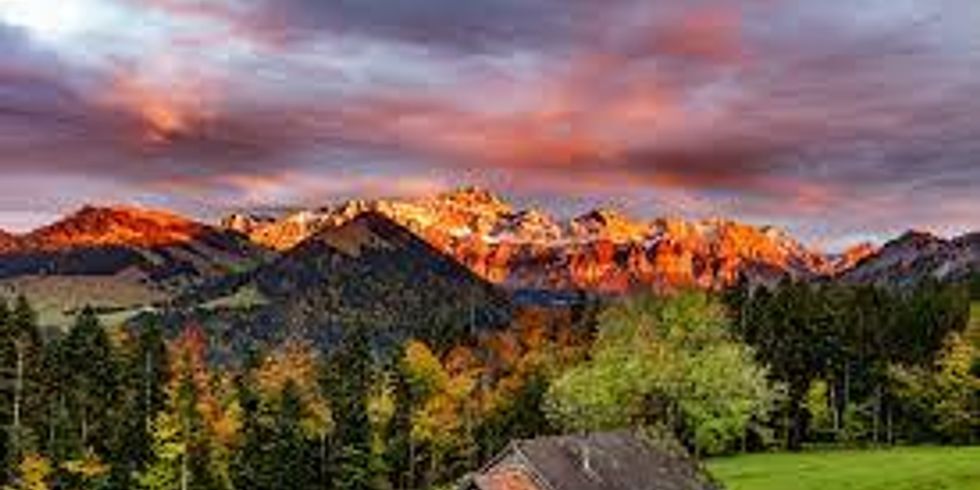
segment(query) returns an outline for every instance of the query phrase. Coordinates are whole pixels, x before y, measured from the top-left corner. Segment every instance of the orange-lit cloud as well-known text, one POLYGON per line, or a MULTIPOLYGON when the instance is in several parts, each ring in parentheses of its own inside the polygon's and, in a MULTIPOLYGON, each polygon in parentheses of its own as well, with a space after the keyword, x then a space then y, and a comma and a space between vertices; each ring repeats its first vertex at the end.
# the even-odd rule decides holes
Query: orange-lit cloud
POLYGON ((105 103, 131 113, 135 116, 140 126, 143 142, 149 144, 165 144, 180 136, 194 131, 208 119, 212 103, 209 87, 199 81, 182 80, 152 81, 146 75, 130 70, 119 70, 114 73, 107 91, 101 98, 105 103))

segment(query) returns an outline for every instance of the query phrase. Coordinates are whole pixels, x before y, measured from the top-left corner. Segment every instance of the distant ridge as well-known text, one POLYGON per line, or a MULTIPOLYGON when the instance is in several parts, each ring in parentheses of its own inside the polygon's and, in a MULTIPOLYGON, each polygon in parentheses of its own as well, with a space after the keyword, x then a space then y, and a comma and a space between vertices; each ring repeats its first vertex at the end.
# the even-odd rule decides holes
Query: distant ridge
POLYGON ((15 235, 4 230, 0 229, 0 253, 4 253, 10 251, 14 249, 18 246, 18 240, 15 235))
POLYGON ((86 206, 56 222, 40 228, 18 237, 19 247, 28 250, 59 250, 84 247, 114 246, 152 247, 172 245, 189 242, 211 231, 207 226, 169 212, 126 206, 116 206, 106 207, 86 206))
POLYGON ((69 321, 72 312, 86 304, 109 312, 143 307, 166 301, 187 287, 238 271, 254 267, 268 260, 270 252, 236 232, 199 223, 168 212, 129 207, 101 207, 87 206, 54 223, 25 234, 0 236, 0 295, 26 294, 42 305, 42 322, 54 323, 69 321))
POLYGON ((913 230, 905 233, 899 237, 890 241, 874 253, 840 275, 843 280, 859 283, 870 283, 886 285, 903 285, 916 283, 929 279, 945 281, 966 279, 973 274, 980 272, 980 234, 976 233, 967 234, 951 239, 945 239, 927 232, 913 230))
POLYGON ((129 207, 101 207, 87 206, 61 220, 23 235, 13 236, 12 246, 0 254, 0 278, 31 274, 56 275, 110 275, 134 268, 145 273, 148 280, 159 281, 178 276, 207 276, 225 273, 227 264, 260 257, 263 251, 241 234, 196 222, 168 212, 129 207))

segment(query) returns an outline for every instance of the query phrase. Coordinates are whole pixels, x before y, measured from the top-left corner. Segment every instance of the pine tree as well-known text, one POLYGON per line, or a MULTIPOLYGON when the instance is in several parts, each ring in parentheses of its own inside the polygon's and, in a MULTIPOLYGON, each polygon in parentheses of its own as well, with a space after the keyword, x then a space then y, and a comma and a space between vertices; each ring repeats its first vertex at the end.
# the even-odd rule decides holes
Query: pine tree
POLYGON ((150 463, 137 479, 142 488, 153 490, 205 490, 229 488, 231 483, 223 480, 223 472, 217 465, 216 448, 220 445, 212 425, 221 417, 220 409, 211 391, 211 376, 205 363, 206 353, 206 340, 199 329, 189 328, 174 343, 169 355, 171 366, 166 392, 167 396, 163 410, 158 413, 153 422, 153 457, 150 463))
POLYGON ((119 369, 109 337, 93 310, 87 306, 78 316, 63 344, 63 357, 67 370, 69 384, 68 407, 78 438, 82 445, 79 449, 92 448, 100 455, 107 455, 110 451, 110 444, 114 439, 118 423, 113 419, 117 417, 118 399, 120 394, 119 369))
POLYGON ((302 400, 297 385, 290 380, 285 386, 279 398, 279 406, 277 407, 273 432, 274 438, 271 454, 274 462, 272 478, 274 490, 311 490, 318 487, 315 448, 306 438, 301 426, 302 416, 302 400))
POLYGON ((166 399, 165 389, 168 372, 167 352, 162 332, 156 324, 147 325, 133 342, 128 342, 129 347, 117 362, 120 367, 120 392, 116 420, 119 430, 114 431, 116 436, 111 442, 110 454, 107 458, 113 468, 109 488, 131 488, 131 476, 144 469, 153 456, 153 418, 165 407, 166 399))
POLYGON ((6 429, 8 457, 18 459, 23 452, 30 449, 32 434, 31 428, 35 426, 41 410, 41 403, 39 379, 41 364, 42 340, 35 313, 26 298, 22 295, 17 298, 13 309, 9 311, 4 304, 2 315, 5 319, 0 328, 0 384, 9 399, 9 407, 4 407, 4 416, 9 418, 3 423, 6 429))
POLYGON ((328 368, 328 377, 332 383, 330 387, 333 411, 335 418, 335 449, 333 465, 334 488, 338 490, 369 490, 376 484, 378 466, 373 455, 371 427, 367 409, 367 404, 371 386, 372 354, 365 328, 350 327, 341 346, 334 356, 328 368))
POLYGON ((7 482, 13 475, 9 473, 15 465, 15 459, 11 429, 13 375, 14 371, 9 369, 14 350, 13 335, 10 325, 10 312, 5 298, 0 298, 0 484, 7 482))
POLYGON ((385 436, 387 440, 386 451, 384 456, 386 465, 389 471, 388 481, 394 490, 404 490, 417 488, 418 482, 415 469, 415 449, 412 437, 412 416, 417 404, 406 375, 401 367, 401 363, 397 364, 391 376, 394 407, 392 418, 387 427, 385 436))
POLYGON ((264 420, 261 397, 255 387, 256 383, 254 372, 258 367, 260 360, 250 356, 236 379, 236 391, 242 412, 242 440, 241 445, 236 453, 232 468, 233 477, 236 488, 246 488, 256 490, 267 490, 273 488, 272 473, 273 462, 270 457, 269 445, 274 437, 264 420))
POLYGON ((56 338, 46 343, 41 356, 41 395, 44 401, 42 416, 43 422, 39 430, 43 437, 43 448, 46 455, 56 462, 69 460, 73 455, 77 454, 82 446, 68 409, 68 396, 71 389, 70 370, 64 360, 63 339, 56 338))

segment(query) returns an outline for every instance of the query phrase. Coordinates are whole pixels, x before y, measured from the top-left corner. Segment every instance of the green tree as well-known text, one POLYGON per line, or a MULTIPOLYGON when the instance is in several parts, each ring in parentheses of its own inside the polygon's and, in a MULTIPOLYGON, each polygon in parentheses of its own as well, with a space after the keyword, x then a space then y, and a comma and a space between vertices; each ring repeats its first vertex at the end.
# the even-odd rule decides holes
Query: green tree
POLYGON ((168 367, 166 346, 161 329, 155 324, 150 324, 141 329, 135 338, 126 336, 121 347, 115 350, 119 370, 119 391, 114 404, 114 438, 106 443, 110 450, 105 460, 111 465, 110 488, 129 488, 133 487, 132 476, 143 470, 153 456, 153 421, 157 414, 165 408, 168 367))
POLYGON ((320 393, 316 377, 319 362, 307 349, 295 346, 287 346, 274 354, 263 359, 253 355, 247 360, 236 384, 239 402, 242 411, 241 444, 236 453, 233 471, 236 487, 260 490, 267 489, 303 489, 322 488, 326 478, 325 463, 328 437, 332 423, 330 411, 320 393))
POLYGON ((78 316, 62 345, 63 353, 62 360, 65 364, 67 379, 67 406, 81 445, 76 454, 81 454, 85 448, 92 448, 100 455, 108 455, 118 432, 118 414, 120 390, 119 367, 108 335, 92 308, 85 307, 78 316))
POLYGON ((35 313, 25 296, 21 295, 16 299, 13 309, 8 311, 5 304, 0 312, 0 316, 4 320, 0 325, 0 386, 6 394, 5 399, 10 401, 2 407, 6 440, 8 469, 11 461, 18 460, 23 453, 35 446, 37 434, 32 430, 37 424, 42 408, 40 376, 43 344, 35 313))
POLYGON ((0 485, 12 477, 11 470, 15 467, 16 457, 13 448, 14 443, 11 432, 12 404, 8 400, 13 400, 11 395, 13 386, 12 380, 14 371, 9 370, 10 361, 13 357, 14 348, 12 330, 10 326, 10 312, 6 298, 0 297, 0 397, 0 438, 0 485))
POLYGON ((980 439, 980 377, 973 367, 980 357, 980 351, 956 332, 948 337, 940 354, 931 368, 920 366, 892 366, 890 374, 896 386, 896 394, 904 405, 905 410, 944 442, 973 443, 980 439))
POLYGON ((284 387, 280 396, 273 427, 274 441, 271 453, 274 462, 273 481, 275 490, 302 490, 318 488, 319 484, 316 445, 316 441, 309 439, 303 429, 303 402, 298 385, 290 380, 284 387))
POLYGON ((365 327, 349 327, 341 345, 328 364, 326 375, 327 389, 331 396, 335 425, 333 462, 332 467, 333 487, 338 490, 364 490, 377 488, 384 473, 380 459, 376 457, 372 446, 373 437, 368 405, 372 384, 373 356, 365 327))
POLYGON ((755 422, 766 417, 779 392, 768 384, 766 370, 754 362, 752 350, 731 337, 724 308, 706 293, 686 292, 667 297, 644 296, 630 299, 611 307, 601 315, 598 337, 588 361, 568 371, 553 384, 546 399, 549 415, 563 427, 581 430, 607 429, 628 426, 659 426, 668 428, 697 453, 716 453, 731 448, 755 422))
POLYGON ((199 328, 190 327, 172 345, 169 357, 170 375, 166 391, 167 396, 164 408, 156 417, 153 424, 153 458, 137 479, 141 487, 156 490, 224 490, 232 488, 229 453, 238 429, 237 402, 225 407, 222 394, 219 390, 222 384, 220 377, 212 376, 206 363, 208 342, 199 328))
POLYGON ((385 436, 387 442, 384 460, 389 473, 388 480, 394 490, 405 490, 418 488, 419 483, 415 469, 415 446, 412 437, 412 416, 418 405, 418 399, 413 393, 406 373, 401 362, 403 354, 397 356, 399 361, 393 369, 390 375, 393 409, 392 417, 386 427, 385 436))

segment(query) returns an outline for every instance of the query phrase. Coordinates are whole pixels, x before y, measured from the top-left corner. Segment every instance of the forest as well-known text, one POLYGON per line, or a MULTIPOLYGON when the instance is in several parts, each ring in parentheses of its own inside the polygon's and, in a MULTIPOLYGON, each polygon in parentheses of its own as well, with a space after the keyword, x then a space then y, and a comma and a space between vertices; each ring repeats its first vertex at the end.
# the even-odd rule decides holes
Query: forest
POLYGON ((29 301, 22 297, 0 303, 0 452, 3 489, 125 489, 170 490, 292 489, 385 490, 449 488, 469 471, 475 470, 513 439, 566 432, 634 427, 699 457, 747 452, 796 451, 806 447, 975 443, 980 439, 980 347, 970 322, 971 292, 967 285, 930 283, 905 289, 785 281, 771 287, 738 284, 723 292, 686 291, 591 301, 565 308, 522 307, 505 329, 479 331, 464 339, 407 338, 395 349, 379 349, 368 328, 350 328, 336 347, 324 352, 296 339, 269 349, 253 349, 232 362, 215 362, 209 352, 222 341, 192 323, 175 332, 154 324, 137 328, 103 324, 92 309, 83 310, 65 332, 42 330, 29 301))

